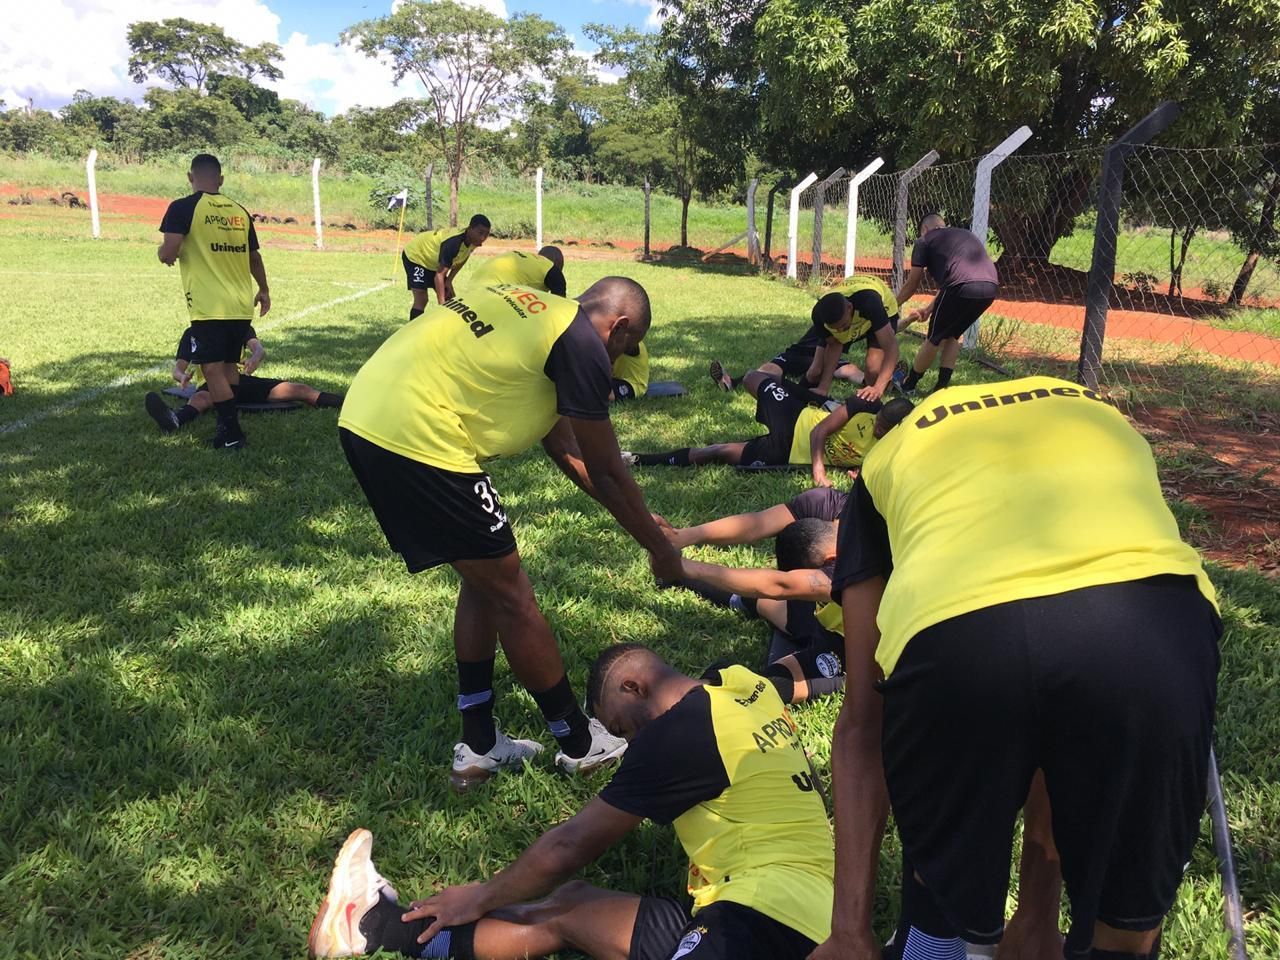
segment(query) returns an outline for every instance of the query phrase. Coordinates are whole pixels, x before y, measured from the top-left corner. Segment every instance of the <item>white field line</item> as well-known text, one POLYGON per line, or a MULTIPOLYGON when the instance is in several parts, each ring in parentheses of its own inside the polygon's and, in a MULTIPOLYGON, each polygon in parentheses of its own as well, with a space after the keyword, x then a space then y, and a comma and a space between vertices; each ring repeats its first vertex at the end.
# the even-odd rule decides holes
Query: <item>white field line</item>
MULTIPOLYGON (((149 272, 133 273, 112 273, 108 272, 90 273, 74 273, 75 278, 100 278, 138 280, 145 281, 152 280, 158 283, 171 283, 170 277, 149 272)), ((295 277, 284 279, 276 278, 275 282, 282 286, 294 283, 304 283, 326 285, 354 289, 363 289, 365 284, 358 282, 295 277)), ((0 276, 27 277, 54 277, 67 278, 66 271, 51 271, 8 269, 0 269, 0 276)))
MULTIPOLYGON (((145 369, 121 376, 105 385, 84 391, 60 403, 32 414, 25 418, 0 426, 0 435, 18 432, 46 419, 69 411, 87 402, 93 401, 112 390, 127 386, 171 368, 172 360, 145 369)), ((392 286, 388 281, 321 304, 314 305, 279 319, 259 325, 255 323, 255 331, 264 332, 335 306, 362 298, 392 286)))

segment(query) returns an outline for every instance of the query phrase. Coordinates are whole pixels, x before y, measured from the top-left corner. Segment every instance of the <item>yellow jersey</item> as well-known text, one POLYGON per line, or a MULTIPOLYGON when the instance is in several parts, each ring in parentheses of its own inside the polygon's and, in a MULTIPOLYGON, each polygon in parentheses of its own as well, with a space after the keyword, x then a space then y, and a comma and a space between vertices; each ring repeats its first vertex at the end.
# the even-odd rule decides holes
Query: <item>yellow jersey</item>
POLYGON ((462 268, 474 250, 465 243, 465 230, 454 227, 420 233, 404 248, 404 255, 410 261, 432 272, 436 272, 443 267, 462 268))
POLYGON ((414 460, 457 473, 478 473, 482 460, 521 452, 548 434, 560 415, 607 420, 610 385, 608 352, 577 303, 519 286, 499 284, 470 290, 428 310, 392 334, 357 373, 346 396, 339 420, 340 425, 377 445, 414 460))
MULTIPOLYGON (((840 430, 828 437, 825 443, 824 461, 827 465, 839 467, 852 467, 861 464, 867 453, 875 444, 874 428, 876 411, 861 410, 851 414, 847 423, 840 430)), ((799 413, 796 420, 788 462, 799 465, 811 464, 810 437, 812 430, 828 416, 828 412, 821 407, 805 406, 799 413)))
POLYGON ((879 300, 878 307, 882 308, 886 317, 891 320, 899 314, 899 306, 889 285, 875 276, 855 274, 826 293, 839 293, 854 302, 851 326, 847 329, 838 331, 825 326, 827 334, 843 344, 848 344, 856 340, 864 338, 876 327, 876 317, 867 315, 870 311, 859 309, 857 294, 864 292, 873 293, 879 300))
MULTIPOLYGON (((1054 377, 1030 377, 1008 382, 951 387, 935 393, 878 443, 866 459, 850 505, 860 538, 876 528, 886 533, 891 569, 877 618, 881 636, 876 658, 888 676, 910 639, 925 628, 968 612, 1008 602, 1167 574, 1193 575, 1205 597, 1216 604, 1216 594, 1195 551, 1182 541, 1176 522, 1163 497, 1150 446, 1119 412, 1092 391, 1054 377)), ((861 547, 846 548, 844 523, 834 586, 844 586, 860 578, 849 574, 861 547)))
POLYGON ((474 269, 473 285, 488 285, 494 283, 510 283, 552 293, 558 296, 565 296, 566 290, 563 272, 550 260, 537 254, 513 251, 489 259, 474 269))
POLYGON ((253 317, 255 288, 250 269, 250 253, 260 248, 250 215, 240 204, 220 194, 198 192, 170 203, 160 226, 160 232, 184 235, 178 259, 182 283, 190 319, 195 322, 206 320, 248 320, 253 317))
POLYGON ((827 818, 795 724, 772 684, 740 665, 725 668, 638 732, 601 798, 615 808, 673 826, 689 860, 688 887, 695 913, 714 902, 729 901, 749 907, 786 925, 818 943, 830 936, 835 850, 827 818))
POLYGON ((638 353, 635 357, 624 353, 613 361, 612 370, 613 378, 630 384, 636 397, 642 397, 646 393, 649 382, 649 356, 645 345, 642 340, 638 345, 638 353))

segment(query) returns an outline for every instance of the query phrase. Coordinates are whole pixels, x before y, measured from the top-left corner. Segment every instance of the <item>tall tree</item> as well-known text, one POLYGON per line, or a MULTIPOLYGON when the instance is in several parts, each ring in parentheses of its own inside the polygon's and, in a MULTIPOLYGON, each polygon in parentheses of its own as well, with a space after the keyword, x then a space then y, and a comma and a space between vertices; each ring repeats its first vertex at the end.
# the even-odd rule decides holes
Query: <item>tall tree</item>
POLYGON ((370 58, 390 58, 396 83, 411 75, 421 84, 438 132, 439 143, 450 172, 450 225, 458 224, 458 184, 479 124, 495 121, 516 106, 524 77, 553 75, 572 47, 560 26, 534 14, 517 14, 506 20, 480 8, 447 0, 407 0, 385 17, 362 21, 342 32, 342 42, 352 42, 370 58))
POLYGON ((132 80, 141 84, 149 77, 155 77, 177 88, 189 88, 203 94, 212 74, 238 75, 250 80, 256 76, 277 80, 284 75, 277 65, 282 55, 280 47, 272 42, 250 47, 233 39, 218 25, 195 22, 185 18, 170 18, 160 21, 142 21, 129 24, 127 38, 132 53, 128 65, 132 80))

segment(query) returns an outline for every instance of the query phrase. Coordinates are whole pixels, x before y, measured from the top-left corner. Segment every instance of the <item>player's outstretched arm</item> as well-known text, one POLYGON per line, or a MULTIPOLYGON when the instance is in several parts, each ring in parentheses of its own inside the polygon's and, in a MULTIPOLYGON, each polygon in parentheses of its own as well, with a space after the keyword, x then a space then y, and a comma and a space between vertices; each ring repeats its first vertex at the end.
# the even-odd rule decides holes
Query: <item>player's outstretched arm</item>
POLYGON ((244 370, 245 374, 253 374, 265 358, 265 350, 260 340, 255 337, 248 339, 246 344, 249 348, 249 356, 245 359, 244 370))
POLYGON ((764 568, 736 568, 684 559, 682 563, 682 581, 695 580, 741 596, 761 599, 826 601, 831 597, 831 579, 823 570, 807 569, 786 571, 764 568))
POLYGON ((822 367, 818 379, 817 386, 813 388, 815 392, 824 396, 829 394, 835 371, 841 358, 843 345, 837 338, 829 336, 823 349, 822 367))
POLYGON ((721 518, 701 524, 675 529, 675 544, 681 547, 705 544, 714 545, 731 545, 752 543, 777 534, 796 519, 787 505, 779 504, 762 511, 734 515, 721 518))
POLYGON ((410 911, 402 916, 405 921, 435 917, 418 938, 418 943, 426 943, 444 928, 470 923, 497 909, 543 897, 623 838, 641 822, 642 818, 622 811, 595 797, 574 817, 546 832, 520 855, 516 861, 486 882, 449 888, 431 897, 413 902, 410 911))
POLYGON ((831 486, 825 467, 825 445, 828 438, 836 433, 848 423, 849 413, 847 406, 842 405, 817 424, 810 432, 810 444, 812 479, 815 486, 826 487, 831 486))
POLYGON ((869 401, 879 400, 889 386, 900 354, 897 336, 892 326, 887 323, 874 331, 875 342, 883 354, 878 374, 875 383, 866 385, 856 393, 859 398, 869 401))
POLYGON ((172 372, 172 377, 181 387, 185 388, 190 381, 192 374, 187 360, 176 360, 172 372))
POLYGON ((900 309, 906 306, 906 302, 919 290, 924 278, 924 268, 919 266, 912 266, 909 271, 902 286, 894 295, 900 309))

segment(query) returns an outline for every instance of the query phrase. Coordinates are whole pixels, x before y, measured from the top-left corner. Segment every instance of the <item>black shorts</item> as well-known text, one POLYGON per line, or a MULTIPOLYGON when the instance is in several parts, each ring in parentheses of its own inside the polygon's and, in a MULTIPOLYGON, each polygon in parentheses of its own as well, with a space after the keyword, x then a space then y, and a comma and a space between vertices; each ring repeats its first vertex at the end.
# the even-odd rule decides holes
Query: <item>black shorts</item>
POLYGON ((196 365, 215 363, 239 363, 252 321, 247 320, 204 320, 192 322, 185 334, 190 350, 189 362, 196 365))
POLYGON ((740 464, 749 466, 780 465, 788 463, 797 418, 806 405, 805 401, 791 393, 787 387, 769 376, 758 387, 756 403, 756 420, 767 428, 768 434, 748 441, 742 453, 740 464))
POLYGON ((434 284, 436 272, 412 261, 402 251, 401 258, 407 280, 407 289, 414 290, 434 290, 434 284))
POLYGON ((927 336, 928 341, 936 346, 946 339, 959 339, 969 327, 991 306, 998 291, 997 285, 990 283, 971 283, 942 288, 933 304, 927 336))
POLYGON ((511 554, 517 548, 511 526, 487 473, 462 474, 433 467, 385 449, 341 427, 339 441, 392 550, 402 555, 410 574, 457 560, 494 559, 511 554))
POLYGON ((615 403, 634 399, 638 396, 632 384, 625 380, 615 378, 613 381, 612 390, 615 403))
MULTIPOLYGON (((264 404, 270 402, 269 397, 270 391, 285 381, 279 379, 263 378, 248 374, 241 373, 235 393, 237 404, 264 404)), ((207 384, 202 384, 196 392, 208 391, 207 384)))
POLYGON ((911 639, 891 676, 879 685, 884 698, 883 759, 891 803, 907 861, 930 891, 948 925, 971 943, 995 943, 1002 934, 1015 822, 1036 769, 1044 770, 1072 919, 1067 956, 1087 956, 1095 920, 1128 931, 1155 927, 1172 905, 1205 808, 1208 759, 1215 707, 1221 621, 1190 578, 1169 575, 1002 604, 936 623, 911 639))
POLYGON ((632 934, 628 960, 736 960, 803 960, 817 947, 814 942, 793 929, 751 908, 729 901, 718 901, 707 906, 694 917, 678 902, 669 898, 642 897, 632 934))
MULTIPOLYGON (((812 366, 817 344, 801 342, 787 347, 784 351, 772 358, 770 362, 780 367, 785 378, 798 379, 804 376, 812 366)), ((843 355, 836 365, 836 370, 851 363, 843 355)))

